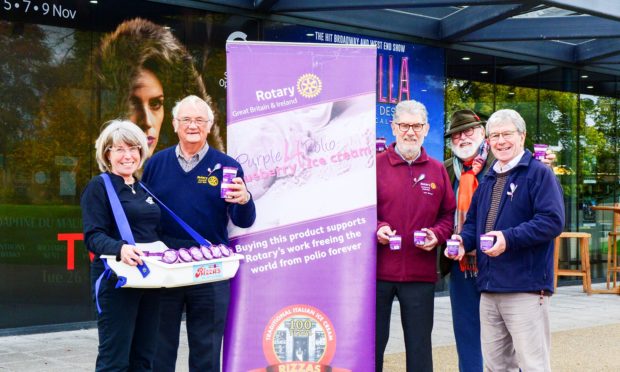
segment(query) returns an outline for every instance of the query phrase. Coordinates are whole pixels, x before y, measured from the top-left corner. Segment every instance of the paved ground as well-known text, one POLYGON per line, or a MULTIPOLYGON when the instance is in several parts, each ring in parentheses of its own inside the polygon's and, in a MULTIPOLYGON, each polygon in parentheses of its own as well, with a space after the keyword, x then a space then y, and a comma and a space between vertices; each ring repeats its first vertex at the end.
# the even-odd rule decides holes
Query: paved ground
MULTIPOLYGON (((588 296, 581 291, 581 286, 559 287, 551 302, 552 364, 554 371, 620 371, 620 296, 599 294, 588 296)), ((15 371, 76 372, 93 370, 97 346, 97 335, 95 329, 19 336, 0 337, 0 372, 15 371)), ((437 297, 435 304, 435 319, 433 337, 435 371, 457 371, 457 364, 452 327, 449 297, 437 297)), ((394 303, 390 340, 388 346, 385 368, 386 372, 404 372, 404 346, 398 304, 394 303)), ((187 337, 183 333, 177 371, 187 371, 187 337)), ((601 288, 600 284, 594 286, 601 288)))

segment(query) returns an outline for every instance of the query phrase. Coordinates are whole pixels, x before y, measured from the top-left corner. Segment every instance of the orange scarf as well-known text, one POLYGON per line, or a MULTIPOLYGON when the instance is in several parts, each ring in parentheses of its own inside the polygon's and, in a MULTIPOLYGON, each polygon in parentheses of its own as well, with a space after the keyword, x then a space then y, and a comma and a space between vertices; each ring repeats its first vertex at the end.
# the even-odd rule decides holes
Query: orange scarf
POLYGON ((464 167, 471 168, 468 170, 463 170, 460 177, 457 195, 457 214, 456 233, 460 233, 462 230, 466 215, 469 208, 475 191, 478 186, 477 176, 484 167, 486 160, 478 160, 478 156, 477 158, 469 162, 462 163, 464 167))
MULTIPOLYGON (((463 169, 460 176, 457 194, 457 204, 455 233, 459 234, 462 230, 466 217, 467 212, 471 204, 474 192, 478 186, 478 181, 477 176, 485 166, 488 153, 488 144, 484 140, 480 147, 480 154, 470 161, 462 163, 463 169), (470 168, 465 171, 464 168, 470 168)), ((459 262, 461 271, 464 272, 466 277, 469 276, 473 277, 477 275, 476 255, 467 255, 459 262)))

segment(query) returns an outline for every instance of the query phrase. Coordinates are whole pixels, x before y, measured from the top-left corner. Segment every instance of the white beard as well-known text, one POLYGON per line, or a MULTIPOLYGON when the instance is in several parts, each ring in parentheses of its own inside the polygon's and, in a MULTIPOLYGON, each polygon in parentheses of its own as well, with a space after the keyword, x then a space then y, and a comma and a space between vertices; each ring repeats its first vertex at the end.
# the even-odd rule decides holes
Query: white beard
POLYGON ((417 144, 409 144, 397 143, 398 150, 401 154, 401 155, 407 159, 411 159, 418 155, 421 150, 421 146, 417 144))
POLYGON ((453 145, 451 147, 453 154, 457 157, 462 160, 471 158, 475 156, 481 145, 484 139, 482 139, 476 143, 474 142, 470 145, 466 147, 461 147, 453 145))

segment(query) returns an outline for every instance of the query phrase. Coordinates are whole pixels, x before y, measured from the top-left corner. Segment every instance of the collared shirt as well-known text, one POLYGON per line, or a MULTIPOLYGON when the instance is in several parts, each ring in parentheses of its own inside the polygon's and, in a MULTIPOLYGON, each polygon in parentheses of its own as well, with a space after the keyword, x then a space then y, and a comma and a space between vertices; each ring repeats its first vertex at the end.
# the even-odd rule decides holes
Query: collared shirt
POLYGON ((505 173, 509 171, 515 167, 519 162, 525 153, 523 149, 523 151, 504 166, 500 165, 499 161, 498 161, 494 164, 493 169, 497 174, 505 173))
POLYGON ((408 160, 404 157, 400 151, 399 152, 398 146, 395 146, 395 152, 405 161, 410 165, 414 162, 420 157, 421 151, 419 151, 416 157, 412 160, 408 160))
POLYGON ((175 148, 175 153, 180 165, 185 172, 189 172, 203 159, 209 148, 208 142, 206 142, 202 149, 195 154, 188 160, 186 160, 182 153, 179 144, 175 148))

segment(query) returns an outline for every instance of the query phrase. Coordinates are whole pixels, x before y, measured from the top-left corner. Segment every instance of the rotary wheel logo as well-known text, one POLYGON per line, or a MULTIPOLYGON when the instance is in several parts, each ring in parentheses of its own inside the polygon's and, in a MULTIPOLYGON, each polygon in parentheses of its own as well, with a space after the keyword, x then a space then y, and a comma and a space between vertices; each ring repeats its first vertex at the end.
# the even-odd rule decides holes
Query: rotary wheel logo
POLYGON ((313 371, 322 366, 328 366, 334 356, 336 349, 336 335, 331 321, 323 312, 316 308, 305 304, 299 304, 286 307, 277 312, 269 321, 263 335, 263 352, 270 366, 295 365, 296 370, 313 371))
POLYGON ((302 97, 309 98, 313 98, 320 94, 322 87, 322 83, 319 77, 314 74, 309 73, 303 75, 298 79, 297 84, 297 90, 302 97))

